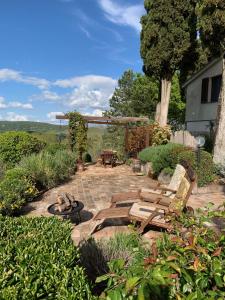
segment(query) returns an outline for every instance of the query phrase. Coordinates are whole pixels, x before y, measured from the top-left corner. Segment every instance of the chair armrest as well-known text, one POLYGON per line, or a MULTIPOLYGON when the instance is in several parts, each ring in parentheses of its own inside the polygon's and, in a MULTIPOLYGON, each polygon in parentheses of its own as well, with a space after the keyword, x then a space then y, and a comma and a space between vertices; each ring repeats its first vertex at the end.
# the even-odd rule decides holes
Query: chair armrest
POLYGON ((145 207, 144 206, 150 207, 157 208, 164 210, 165 212, 169 212, 169 208, 163 205, 152 203, 146 202, 141 206, 145 207))

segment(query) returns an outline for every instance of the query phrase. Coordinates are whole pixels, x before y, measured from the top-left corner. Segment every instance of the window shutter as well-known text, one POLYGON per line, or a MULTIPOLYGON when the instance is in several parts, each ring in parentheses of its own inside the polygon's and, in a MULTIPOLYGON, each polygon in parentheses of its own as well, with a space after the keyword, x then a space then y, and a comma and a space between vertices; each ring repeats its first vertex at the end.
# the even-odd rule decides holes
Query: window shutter
POLYGON ((209 82, 209 78, 205 78, 202 80, 202 84, 201 99, 201 103, 207 103, 208 101, 208 90, 209 82))
POLYGON ((218 102, 219 98, 220 91, 222 80, 222 75, 217 76, 213 77, 212 76, 212 81, 211 98, 211 102, 218 102))

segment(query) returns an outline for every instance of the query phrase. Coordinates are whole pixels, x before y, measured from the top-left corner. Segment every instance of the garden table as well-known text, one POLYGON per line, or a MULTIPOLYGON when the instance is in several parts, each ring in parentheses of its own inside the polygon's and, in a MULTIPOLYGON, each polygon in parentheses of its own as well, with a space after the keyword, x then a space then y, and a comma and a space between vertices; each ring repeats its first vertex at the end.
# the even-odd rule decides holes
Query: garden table
POLYGON ((101 154, 102 163, 105 167, 107 163, 111 165, 111 167, 115 167, 117 158, 117 152, 115 151, 108 150, 104 150, 101 154))

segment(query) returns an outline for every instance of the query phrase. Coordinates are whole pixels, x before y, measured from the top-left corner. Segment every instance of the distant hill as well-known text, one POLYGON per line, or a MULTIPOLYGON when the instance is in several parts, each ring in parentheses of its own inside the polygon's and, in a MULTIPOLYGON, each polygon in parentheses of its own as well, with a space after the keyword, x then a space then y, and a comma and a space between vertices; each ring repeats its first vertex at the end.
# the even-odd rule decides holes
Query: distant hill
MULTIPOLYGON (((39 122, 23 121, 0 121, 0 132, 11 131, 21 131, 41 133, 66 133, 68 128, 68 126, 64 125, 61 126, 52 124, 39 122)), ((89 126, 88 136, 97 135, 101 135, 104 133, 105 127, 100 127, 102 126, 96 127, 91 127, 89 126)))
POLYGON ((58 132, 62 131, 63 132, 67 130, 67 126, 63 125, 63 126, 46 123, 39 122, 23 121, 0 121, 0 132, 11 131, 17 131, 36 132, 44 133, 47 132, 58 132))

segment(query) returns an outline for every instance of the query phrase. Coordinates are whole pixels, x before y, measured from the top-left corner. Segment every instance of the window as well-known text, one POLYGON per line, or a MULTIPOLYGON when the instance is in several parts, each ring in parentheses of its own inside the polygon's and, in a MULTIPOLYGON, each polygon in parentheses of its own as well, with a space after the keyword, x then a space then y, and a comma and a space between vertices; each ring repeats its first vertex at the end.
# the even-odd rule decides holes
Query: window
POLYGON ((218 75, 210 78, 204 78, 202 81, 201 99, 201 103, 213 103, 218 102, 219 98, 220 91, 222 80, 222 75, 218 75))
POLYGON ((218 102, 219 98, 221 85, 222 79, 222 75, 218 76, 212 77, 212 81, 211 94, 211 102, 218 102))
POLYGON ((209 82, 209 78, 204 78, 202 81, 202 86, 201 99, 201 103, 207 103, 208 101, 208 92, 209 82))

